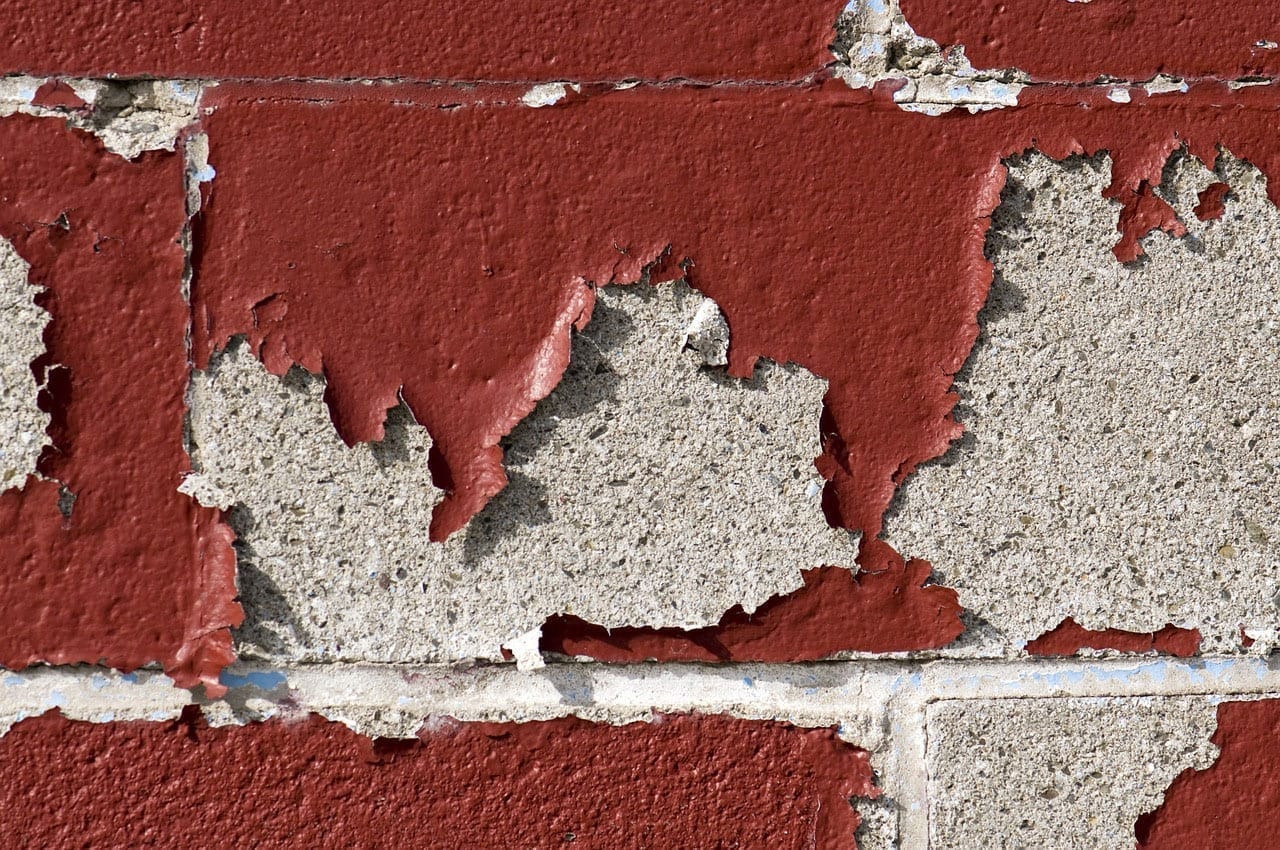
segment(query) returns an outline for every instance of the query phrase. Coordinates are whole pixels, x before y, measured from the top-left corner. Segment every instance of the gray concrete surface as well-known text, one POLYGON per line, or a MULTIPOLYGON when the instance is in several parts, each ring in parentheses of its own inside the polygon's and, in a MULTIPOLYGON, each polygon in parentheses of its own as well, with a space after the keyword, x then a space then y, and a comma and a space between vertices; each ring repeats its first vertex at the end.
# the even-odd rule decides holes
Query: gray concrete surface
POLYGON ((1208 767, 1218 753, 1209 740, 1216 726, 1215 701, 1202 697, 1130 697, 1081 699, 1022 699, 943 701, 930 706, 927 717, 931 850, 1133 850, 1135 819, 1160 805, 1165 787, 1184 769, 1208 767))
POLYGON ((431 439, 403 407, 391 411, 384 443, 347 449, 336 436, 322 401, 323 380, 295 369, 281 382, 237 346, 193 382, 191 432, 195 476, 182 487, 205 503, 230 507, 230 521, 238 534, 240 585, 249 620, 237 635, 242 654, 285 661, 356 661, 420 662, 499 657, 501 645, 530 653, 536 645, 527 635, 553 613, 570 613, 601 624, 694 627, 714 623, 735 603, 751 611, 772 596, 798 588, 801 568, 855 562, 856 538, 827 526, 820 507, 821 482, 813 463, 820 450, 818 422, 826 383, 799 367, 762 363, 750 382, 728 378, 721 365, 728 334, 713 305, 681 283, 604 288, 588 328, 574 339, 570 365, 559 386, 504 442, 511 485, 447 544, 430 544, 425 531, 438 494, 425 465, 431 439))
POLYGON ((28 282, 28 265, 7 240, 0 239, 0 492, 23 485, 28 475, 35 473, 37 461, 42 450, 49 442, 46 430, 50 417, 38 408, 39 387, 30 368, 31 362, 45 352, 42 333, 49 320, 49 314, 33 301, 40 288, 28 282))
POLYGON ((1192 160, 1170 169, 1169 191, 1192 231, 1184 240, 1156 234, 1146 238, 1147 258, 1127 268, 1114 260, 1116 205, 1098 194, 1110 178, 1105 158, 1056 164, 1037 153, 1014 167, 988 242, 998 274, 981 320, 983 333, 956 384, 962 398, 957 414, 969 432, 943 459, 925 465, 907 481, 888 517, 886 538, 907 555, 930 559, 941 581, 956 588, 994 652, 1012 651, 1071 616, 1087 627, 1152 631, 1169 624, 1202 630, 1205 652, 1238 651, 1240 627, 1273 628, 1277 621, 1280 524, 1274 468, 1280 459, 1280 215, 1265 197, 1258 172, 1230 161, 1222 167, 1234 191, 1224 220, 1201 224, 1190 214, 1196 191, 1215 178, 1192 160))

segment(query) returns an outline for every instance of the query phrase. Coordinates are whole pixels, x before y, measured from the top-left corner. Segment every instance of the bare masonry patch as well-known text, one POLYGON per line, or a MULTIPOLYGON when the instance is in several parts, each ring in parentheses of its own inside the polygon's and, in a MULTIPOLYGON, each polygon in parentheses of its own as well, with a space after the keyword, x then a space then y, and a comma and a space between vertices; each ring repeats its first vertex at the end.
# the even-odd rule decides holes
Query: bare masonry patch
POLYGON ((284 660, 442 661, 469 657, 492 658, 555 613, 570 613, 608 626, 645 625, 692 628, 714 623, 735 603, 751 611, 765 600, 800 586, 800 569, 854 560, 856 537, 827 525, 820 507, 819 422, 826 382, 795 366, 762 362, 751 381, 732 380, 721 368, 728 333, 713 304, 681 283, 602 288, 589 326, 574 338, 571 361, 562 382, 504 442, 511 484, 462 532, 441 545, 426 538, 432 509, 441 496, 427 472, 430 438, 401 405, 390 412, 385 441, 347 449, 334 432, 322 400, 324 381, 295 368, 282 381, 269 375, 242 345, 234 345, 193 382, 191 430, 196 475, 183 486, 206 503, 227 505, 239 539, 240 581, 249 619, 238 635, 242 654, 284 660))
POLYGON ((1109 256, 1115 211, 1096 191, 1108 181, 1105 161, 1076 161, 1066 168, 1035 154, 1013 169, 1005 205, 996 216, 991 245, 998 274, 984 317, 983 335, 956 384, 963 398, 959 414, 970 434, 943 461, 925 466, 909 481, 888 524, 888 540, 908 555, 930 559, 944 582, 958 589, 962 604, 1001 635, 1000 644, 1013 650, 1071 617, 1086 628, 1152 632, 1168 624, 1202 630, 1206 652, 1239 649, 1240 627, 1274 627, 1277 621, 1277 542, 1280 532, 1275 475, 1280 458, 1280 281, 1275 261, 1280 221, 1257 172, 1226 159, 1220 169, 1233 189, 1223 219, 1201 224, 1191 214, 1199 191, 1218 178, 1188 159, 1164 187, 1191 231, 1186 238, 1148 237, 1146 260, 1126 268, 1109 256))

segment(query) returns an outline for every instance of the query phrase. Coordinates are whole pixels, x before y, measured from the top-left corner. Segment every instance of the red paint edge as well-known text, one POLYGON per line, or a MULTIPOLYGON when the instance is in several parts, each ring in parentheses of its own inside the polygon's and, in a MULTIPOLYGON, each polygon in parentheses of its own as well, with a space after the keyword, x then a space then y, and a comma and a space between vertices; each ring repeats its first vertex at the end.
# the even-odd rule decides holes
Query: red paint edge
POLYGON ((1181 628, 1169 625, 1154 633, 1141 633, 1117 629, 1089 630, 1082 627, 1072 618, 1068 617, 1059 626, 1026 644, 1025 651, 1030 655, 1044 657, 1076 656, 1082 649, 1109 650, 1131 653, 1153 652, 1179 657, 1192 657, 1198 653, 1202 637, 1198 630, 1181 628))
POLYGON ((875 653, 934 649, 950 643, 963 631, 957 594, 950 588, 928 584, 932 565, 916 558, 906 562, 884 543, 865 548, 860 560, 875 568, 858 572, 830 565, 802 572, 804 585, 792 593, 772 598, 750 615, 736 605, 716 625, 698 629, 631 627, 609 629, 569 615, 553 616, 543 625, 541 651, 608 662, 677 661, 722 662, 734 661, 783 662, 818 660, 843 652, 875 653))

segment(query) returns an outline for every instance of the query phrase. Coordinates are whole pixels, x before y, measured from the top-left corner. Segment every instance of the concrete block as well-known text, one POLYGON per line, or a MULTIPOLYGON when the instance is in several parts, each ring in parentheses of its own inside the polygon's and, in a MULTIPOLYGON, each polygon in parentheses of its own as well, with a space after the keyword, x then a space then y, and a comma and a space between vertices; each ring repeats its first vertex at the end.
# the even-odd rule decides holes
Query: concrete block
POLYGON ((1280 459, 1280 313, 1280 218, 1257 171, 1225 159, 1220 170, 1231 188, 1224 219, 1202 223, 1191 214, 1199 192, 1216 178, 1191 159, 1173 167, 1165 191, 1190 228, 1184 239, 1155 234, 1145 239, 1146 257, 1134 264, 1118 264, 1109 250, 1115 239, 1115 206, 1099 195, 1109 178, 1106 158, 1074 159, 1061 165, 1036 154, 1016 162, 987 242, 997 277, 981 319, 982 335, 956 383, 966 435, 943 458, 920 469, 907 481, 887 522, 887 539, 907 555, 929 559, 944 582, 956 588, 995 652, 1012 651, 1071 617, 1086 628, 1153 632, 1169 624, 1201 630, 1205 652, 1239 651, 1241 627, 1275 627, 1280 509, 1273 478, 1280 459))
POLYGON ((1037 850, 1131 850, 1135 842, 1134 826, 1139 815, 1157 808, 1169 783, 1185 768, 1206 768, 1218 752, 1209 740, 1215 727, 1215 701, 1204 697, 1129 697, 1080 699, 1057 698, 944 701, 931 705, 927 714, 930 838, 930 850, 1016 849, 1037 850))
POLYGON ((711 302, 680 283, 604 288, 587 329, 575 338, 569 368, 556 390, 504 441, 510 484, 462 533, 439 545, 426 537, 432 509, 440 497, 426 466, 431 440, 402 406, 391 411, 383 443, 344 447, 323 406, 324 380, 295 369, 280 382, 238 345, 192 383, 192 457, 198 474, 183 486, 207 504, 224 506, 238 535, 241 587, 249 618, 239 635, 241 653, 280 660, 448 661, 469 657, 494 658, 553 614, 566 612, 603 625, 701 626, 714 623, 734 604, 750 611, 772 596, 798 588, 801 569, 854 561, 857 537, 829 527, 820 508, 822 481, 815 468, 825 382, 797 367, 762 362, 749 382, 727 377, 722 368, 728 332, 711 302))

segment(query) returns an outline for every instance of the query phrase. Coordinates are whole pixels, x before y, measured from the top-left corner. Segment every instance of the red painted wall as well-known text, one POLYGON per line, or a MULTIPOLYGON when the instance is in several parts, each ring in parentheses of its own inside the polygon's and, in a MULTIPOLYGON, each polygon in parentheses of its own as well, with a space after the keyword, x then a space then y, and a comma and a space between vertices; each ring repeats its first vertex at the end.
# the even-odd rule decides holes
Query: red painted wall
POLYGON ((902 11, 917 33, 947 46, 961 44, 975 68, 1019 68, 1039 80, 1088 83, 1104 76, 1144 82, 1159 73, 1181 77, 1231 80, 1252 76, 1280 75, 1280 49, 1263 46, 1265 42, 1280 42, 1280 19, 1272 0, 1236 0, 1228 5, 1214 0, 1093 0, 1084 3, 1065 0, 963 0, 954 3, 935 0, 901 0, 902 11))
POLYGON ((23 812, 21 825, 9 820, 5 833, 31 847, 390 848, 420 847, 621 849, 626 848, 853 848, 858 818, 849 798, 877 795, 866 753, 837 739, 832 730, 804 730, 778 723, 709 716, 672 716, 616 727, 572 719, 516 724, 434 722, 415 741, 368 739, 314 715, 294 722, 268 721, 241 727, 208 728, 194 707, 179 721, 97 724, 69 721, 55 712, 21 722, 0 740, 0 775, 23 779, 0 783, 0 811, 23 812))
POLYGON ((626 79, 791 80, 805 76, 833 60, 829 50, 842 0, 722 0, 714 5, 686 0, 661 0, 645 3, 536 0, 515 4, 490 0, 404 0, 395 4, 354 4, 332 1, 246 3, 240 0, 163 0, 141 4, 127 0, 104 0, 87 5, 77 0, 52 0, 38 4, 17 4, 5 10, 9 34, 0 45, 0 71, 47 75, 207 78, 393 78, 417 80, 622 80, 626 79))
POLYGON ((53 317, 45 333, 46 354, 32 366, 49 385, 40 402, 52 414, 51 447, 40 457, 39 477, 0 495, 0 661, 11 669, 34 663, 103 663, 126 670, 159 661, 181 686, 205 683, 216 693, 218 672, 232 657, 229 626, 240 623, 231 535, 216 511, 203 508, 175 490, 190 467, 183 445, 189 311, 181 292, 185 255, 179 239, 186 220, 180 156, 150 152, 133 164, 105 152, 93 136, 65 129, 60 121, 17 116, 0 120, 0 233, 31 266, 29 281, 46 288, 38 300, 53 317))

